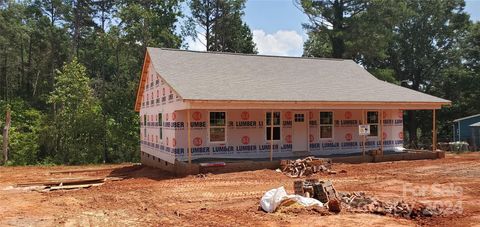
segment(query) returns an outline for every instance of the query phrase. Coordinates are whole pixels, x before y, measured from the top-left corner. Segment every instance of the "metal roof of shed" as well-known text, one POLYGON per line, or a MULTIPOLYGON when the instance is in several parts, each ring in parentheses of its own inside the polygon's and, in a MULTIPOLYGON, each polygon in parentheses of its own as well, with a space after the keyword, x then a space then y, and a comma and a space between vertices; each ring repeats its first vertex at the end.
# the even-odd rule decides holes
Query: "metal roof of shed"
POLYGON ((453 122, 456 122, 472 118, 476 117, 480 117, 480 114, 475 114, 477 115, 473 115, 457 119, 453 120, 453 122))
POLYGON ((480 127, 480 122, 475 123, 468 126, 472 127, 480 127))

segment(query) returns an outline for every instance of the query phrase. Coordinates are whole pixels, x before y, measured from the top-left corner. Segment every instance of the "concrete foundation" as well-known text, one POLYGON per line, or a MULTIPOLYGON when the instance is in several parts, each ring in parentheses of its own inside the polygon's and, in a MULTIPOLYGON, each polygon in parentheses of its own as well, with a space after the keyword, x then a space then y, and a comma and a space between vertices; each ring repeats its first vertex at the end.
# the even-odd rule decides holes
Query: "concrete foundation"
POLYGON ((157 168, 173 173, 177 176, 184 176, 188 175, 197 174, 200 172, 199 167, 201 167, 197 164, 193 164, 189 165, 190 164, 180 161, 175 161, 175 164, 168 163, 168 162, 160 159, 147 153, 143 152, 141 152, 141 163, 144 165, 152 167, 157 168))
MULTIPOLYGON (((192 175, 202 173, 221 173, 260 170, 261 169, 275 169, 280 167, 280 160, 270 161, 252 161, 226 162, 226 166, 216 167, 203 167, 196 163, 189 164, 181 161, 176 161, 174 165, 146 153, 142 152, 141 159, 142 164, 164 170, 173 173, 177 176, 181 176, 192 175)), ((395 154, 375 155, 356 156, 338 157, 328 157, 335 163, 348 163, 355 164, 364 163, 387 162, 392 161, 413 160, 436 159, 445 158, 445 151, 429 152, 421 151, 423 152, 408 152, 395 154)))

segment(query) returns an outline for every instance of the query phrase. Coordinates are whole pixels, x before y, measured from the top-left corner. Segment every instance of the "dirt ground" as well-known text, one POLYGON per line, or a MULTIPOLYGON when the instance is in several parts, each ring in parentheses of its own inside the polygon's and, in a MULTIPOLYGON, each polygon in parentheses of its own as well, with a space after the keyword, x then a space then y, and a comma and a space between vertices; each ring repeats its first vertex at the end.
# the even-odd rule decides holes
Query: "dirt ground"
POLYGON ((127 226, 138 225, 157 226, 171 225, 194 226, 338 226, 408 226, 417 225, 440 226, 480 226, 480 152, 457 155, 448 153, 446 159, 359 164, 334 164, 333 169, 337 171, 346 170, 346 173, 338 173, 334 175, 317 175, 318 178, 332 180, 337 191, 362 191, 383 200, 396 201, 433 201, 438 203, 455 205, 454 214, 414 220, 363 213, 351 213, 343 211, 339 214, 318 213, 311 209, 297 209, 282 211, 270 214, 262 211, 259 207, 259 200, 266 191, 283 185, 289 193, 293 193, 293 179, 273 170, 266 170, 221 174, 210 174, 205 177, 192 176, 177 178, 159 170, 145 167, 134 169, 127 164, 123 165, 37 167, 0 167, 0 226, 127 226), (102 185, 85 189, 42 192, 34 191, 29 188, 14 187, 18 183, 64 178, 87 177, 101 177, 119 174, 126 175, 126 179, 119 181, 109 181, 102 185), (118 170, 66 174, 52 174, 49 172, 72 169, 107 168, 118 166, 118 170), (423 197, 418 192, 425 192, 423 197))

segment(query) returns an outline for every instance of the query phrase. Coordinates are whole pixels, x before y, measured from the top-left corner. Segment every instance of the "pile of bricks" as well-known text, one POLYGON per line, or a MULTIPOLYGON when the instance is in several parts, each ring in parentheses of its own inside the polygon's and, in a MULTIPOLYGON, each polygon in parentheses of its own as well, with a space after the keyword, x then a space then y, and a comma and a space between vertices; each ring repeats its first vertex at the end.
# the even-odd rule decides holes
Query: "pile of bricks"
POLYGON ((436 216, 442 214, 442 209, 439 207, 432 208, 420 203, 408 203, 404 201, 392 202, 388 202, 382 201, 374 197, 368 196, 363 192, 357 192, 349 193, 337 192, 330 180, 324 181, 316 179, 307 179, 294 181, 294 190, 295 194, 316 199, 325 204, 330 212, 338 213, 344 210, 348 212, 359 213, 369 213, 407 218, 426 217, 436 216))
POLYGON ((438 208, 431 208, 419 203, 415 204, 410 204, 404 201, 392 202, 388 202, 382 201, 370 196, 365 195, 365 193, 361 192, 356 192, 352 193, 338 193, 341 198, 343 208, 351 212, 356 212, 373 213, 383 215, 389 215, 406 218, 425 217, 429 217, 439 215, 441 214, 441 210, 438 208))
POLYGON ((321 172, 333 174, 336 172, 332 171, 331 168, 332 163, 331 159, 320 158, 310 157, 306 157, 308 158, 293 160, 281 160, 281 168, 282 172, 291 177, 296 177, 309 176, 313 174, 321 172))
POLYGON ((317 179, 308 179, 304 181, 300 180, 294 182, 294 190, 295 194, 307 197, 314 198, 327 205, 329 211, 337 213, 341 211, 341 201, 338 196, 337 192, 333 185, 331 181, 321 181, 317 179))

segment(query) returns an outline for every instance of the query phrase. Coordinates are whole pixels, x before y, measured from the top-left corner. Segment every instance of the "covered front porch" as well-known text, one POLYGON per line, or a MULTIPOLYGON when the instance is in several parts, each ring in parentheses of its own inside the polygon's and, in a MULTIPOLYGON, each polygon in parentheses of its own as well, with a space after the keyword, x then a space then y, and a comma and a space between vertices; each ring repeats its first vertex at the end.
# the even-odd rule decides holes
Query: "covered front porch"
POLYGON ((186 154, 177 156, 178 160, 190 163, 194 160, 241 160, 264 160, 273 161, 277 159, 309 156, 324 157, 365 156, 372 152, 376 155, 403 151, 403 110, 432 110, 432 150, 436 152, 436 110, 442 106, 436 103, 386 103, 298 102, 246 102, 224 101, 187 101, 186 109, 179 112, 187 126, 185 131, 177 133, 177 141, 185 141, 186 154), (370 125, 370 134, 365 136, 359 135, 359 125, 370 125), (205 121, 205 128, 194 127, 200 122, 205 121), (210 119, 220 114, 220 119, 210 119), (217 125, 211 125, 217 122, 224 122, 217 125), (204 119, 198 119, 199 114, 204 119), (203 154, 196 152, 200 150, 203 154))

